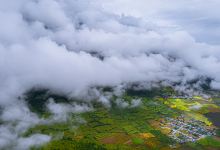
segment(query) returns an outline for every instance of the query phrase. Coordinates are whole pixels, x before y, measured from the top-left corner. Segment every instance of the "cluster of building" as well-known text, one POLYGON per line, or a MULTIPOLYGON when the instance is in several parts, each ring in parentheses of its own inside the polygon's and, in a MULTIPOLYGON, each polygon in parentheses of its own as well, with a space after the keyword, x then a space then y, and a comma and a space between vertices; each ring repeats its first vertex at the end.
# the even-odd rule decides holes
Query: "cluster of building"
POLYGON ((194 99, 192 98, 194 97, 190 96, 184 95, 186 96, 173 96, 169 98, 178 99, 194 99))
POLYGON ((162 98, 166 98, 165 99, 169 98, 178 99, 176 98, 181 99, 193 99, 193 97, 191 96, 186 95, 182 95, 176 96, 168 94, 162 94, 162 98))
POLYGON ((169 128, 170 130, 169 134, 168 135, 175 140, 180 143, 193 142, 197 141, 198 140, 207 136, 210 136, 215 135, 215 128, 210 127, 205 125, 206 124, 202 122, 197 120, 191 119, 187 119, 187 121, 183 115, 175 119, 171 118, 167 118, 163 121, 161 123, 162 128, 169 128))

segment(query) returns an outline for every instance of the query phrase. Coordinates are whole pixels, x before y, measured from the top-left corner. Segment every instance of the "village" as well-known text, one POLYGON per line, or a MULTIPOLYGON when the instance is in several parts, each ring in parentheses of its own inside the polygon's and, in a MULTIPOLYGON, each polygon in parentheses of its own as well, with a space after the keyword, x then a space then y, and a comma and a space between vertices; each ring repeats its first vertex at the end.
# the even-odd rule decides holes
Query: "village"
POLYGON ((197 141, 202 138, 215 135, 215 131, 216 129, 214 127, 208 126, 204 123, 200 121, 193 119, 186 119, 184 115, 181 115, 175 119, 171 118, 166 118, 162 121, 160 122, 161 128, 168 129, 169 129, 170 133, 169 131, 168 136, 170 137, 179 143, 193 142, 197 141))

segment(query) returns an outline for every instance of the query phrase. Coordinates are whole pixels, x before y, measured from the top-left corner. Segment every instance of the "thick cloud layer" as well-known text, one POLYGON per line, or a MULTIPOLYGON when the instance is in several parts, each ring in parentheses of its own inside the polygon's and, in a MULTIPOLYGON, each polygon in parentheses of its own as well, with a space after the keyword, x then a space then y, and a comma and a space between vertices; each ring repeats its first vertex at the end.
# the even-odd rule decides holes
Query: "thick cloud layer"
MULTIPOLYGON (((122 83, 143 82, 147 83, 162 82, 165 84, 169 84, 177 82, 184 86, 189 81, 202 77, 207 77, 212 79, 211 84, 212 88, 220 89, 220 46, 218 30, 220 25, 219 18, 219 11, 218 7, 220 3, 218 0, 211 0, 208 2, 204 0, 139 0, 135 1, 129 0, 55 0, 25 0, 9 1, 0 0, 0 105, 2 109, 1 120, 8 122, 0 127, 0 148, 8 146, 10 139, 18 139, 16 144, 22 146, 22 141, 33 141, 33 139, 38 139, 40 135, 34 135, 28 139, 19 139, 19 134, 32 125, 42 121, 36 115, 31 113, 23 102, 16 97, 20 96, 31 87, 41 87, 46 88, 66 94, 70 96, 80 96, 85 94, 90 87, 101 86, 116 86, 122 83), (25 113, 26 117, 11 115, 14 114, 19 115, 25 113), (12 127, 13 122, 17 123, 16 127, 12 127)), ((49 108, 53 111, 55 107, 61 109, 61 113, 51 111, 58 116, 66 112, 70 112, 70 108, 65 106, 59 106, 51 102, 49 108), (63 111, 64 107, 68 110, 63 111)), ((42 135, 42 142, 49 140, 49 137, 42 135)), ((33 145, 41 143, 30 142, 30 146, 33 145)))

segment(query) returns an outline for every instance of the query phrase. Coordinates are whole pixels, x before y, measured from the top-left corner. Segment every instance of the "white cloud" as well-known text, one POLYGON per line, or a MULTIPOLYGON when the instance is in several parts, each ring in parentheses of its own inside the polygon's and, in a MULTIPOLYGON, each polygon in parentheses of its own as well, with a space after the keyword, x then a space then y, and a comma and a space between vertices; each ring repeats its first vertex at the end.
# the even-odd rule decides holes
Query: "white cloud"
POLYGON ((47 107, 52 114, 52 118, 49 119, 50 121, 55 122, 62 122, 67 121, 68 118, 70 113, 80 113, 92 110, 93 109, 86 105, 80 105, 72 103, 71 105, 69 104, 61 104, 55 103, 53 99, 49 99, 49 104, 48 102, 47 107))
MULTIPOLYGON (((19 133, 31 126, 42 121, 35 114, 31 113, 24 102, 18 99, 24 92, 35 86, 39 87, 48 88, 53 91, 58 91, 69 96, 85 96, 91 87, 100 86, 115 86, 135 82, 147 83, 150 85, 155 82, 161 81, 165 84, 176 82, 182 82, 180 89, 185 89, 186 82, 204 76, 214 79, 211 84, 213 88, 220 89, 220 52, 220 48, 218 39, 219 35, 214 30, 219 28, 219 8, 219 1, 215 0, 208 1, 202 0, 182 0, 178 1, 174 0, 139 0, 135 1, 129 0, 114 0, 110 1, 104 0, 85 1, 75 0, 26 0, 8 1, 0 0, 0 105, 3 110, 0 119, 5 122, 0 129, 6 131, 1 133, 0 139, 1 145, 7 146, 10 139, 20 139, 19 133), (106 58, 102 60, 89 54, 94 51, 106 58), (12 131, 11 126, 15 121, 17 124, 12 131)), ((53 103, 49 103, 48 107, 56 116, 70 112, 75 112, 75 110, 66 106, 53 103)), ((104 95, 96 92, 99 101, 107 105, 111 95, 104 95)), ((81 110, 79 105, 74 108, 81 110)), ((120 95, 117 89, 114 91, 120 95)))
POLYGON ((51 137, 46 135, 39 134, 35 134, 30 137, 26 138, 21 138, 18 140, 18 144, 16 148, 16 149, 25 150, 29 149, 32 146, 39 146, 48 142, 51 140, 51 137))

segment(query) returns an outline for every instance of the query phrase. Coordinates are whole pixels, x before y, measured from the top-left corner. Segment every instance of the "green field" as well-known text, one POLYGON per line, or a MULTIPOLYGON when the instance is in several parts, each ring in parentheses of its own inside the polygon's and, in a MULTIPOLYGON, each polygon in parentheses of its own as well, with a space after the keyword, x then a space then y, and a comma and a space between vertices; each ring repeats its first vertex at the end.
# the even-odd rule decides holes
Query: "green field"
MULTIPOLYGON (((205 118, 201 112, 209 112, 212 107, 218 110, 220 108, 212 101, 204 103, 201 99, 196 99, 191 100, 185 99, 181 99, 163 98, 163 94, 174 94, 176 93, 169 88, 154 90, 154 92, 146 91, 127 91, 121 98, 129 104, 134 99, 141 99, 141 105, 134 107, 128 107, 124 108, 117 106, 116 101, 117 97, 115 95, 111 100, 111 107, 107 107, 95 100, 91 102, 94 109, 92 111, 81 113, 71 113, 68 121, 59 123, 37 125, 34 127, 29 129, 23 136, 27 137, 35 133, 40 133, 52 136, 52 141, 40 147, 32 147, 32 149, 43 150, 64 150, 72 149, 81 150, 123 149, 153 149, 157 150, 174 149, 218 149, 220 146, 220 140, 216 137, 207 137, 195 142, 191 143, 180 144, 169 136, 158 127, 152 124, 152 122, 158 122, 165 117, 175 118, 183 114, 187 116, 203 122, 210 126, 211 126, 211 122, 206 118, 205 118), (193 105, 202 105, 197 109, 193 109, 193 105)), ((27 96, 27 102, 30 98, 33 100, 29 103, 31 109, 42 117, 49 117, 51 114, 44 109, 44 103, 38 101, 36 106, 34 99, 42 99, 42 97, 47 98, 44 91, 39 91, 41 92, 29 94, 29 99, 27 96)), ((61 103, 70 103, 65 97, 53 95, 56 102, 61 103)))

